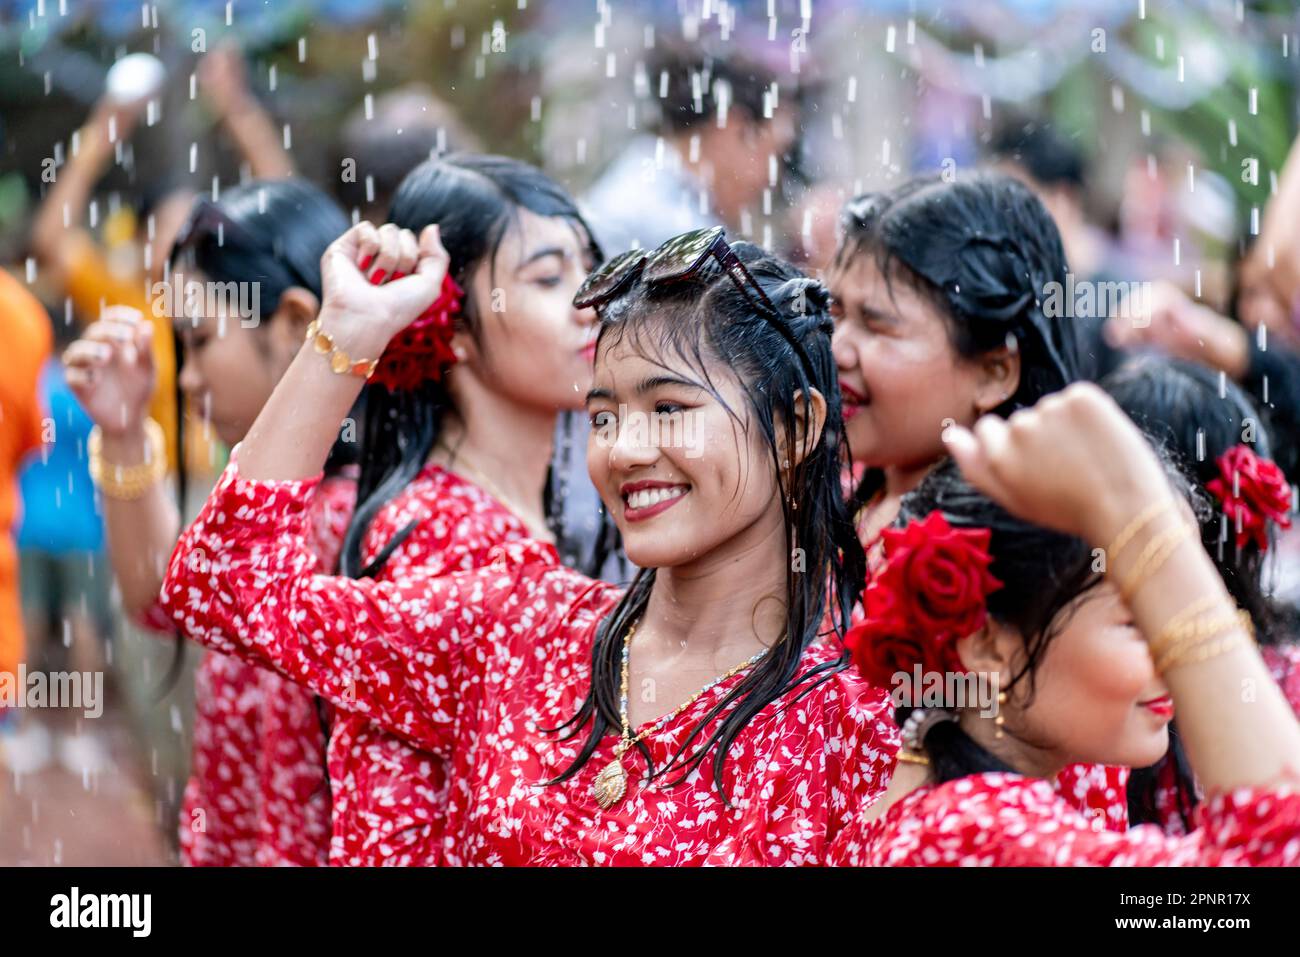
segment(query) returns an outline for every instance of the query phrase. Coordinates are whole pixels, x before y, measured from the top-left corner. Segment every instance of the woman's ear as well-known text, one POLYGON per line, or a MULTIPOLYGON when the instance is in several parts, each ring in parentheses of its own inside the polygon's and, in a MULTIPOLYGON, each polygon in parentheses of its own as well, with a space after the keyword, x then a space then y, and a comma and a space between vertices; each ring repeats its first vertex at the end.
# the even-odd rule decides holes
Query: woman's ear
POLYGON ((823 395, 815 388, 808 391, 806 400, 803 390, 796 391, 794 402, 794 430, 793 443, 789 444, 782 440, 780 451, 783 463, 788 459, 792 466, 799 464, 818 443, 825 425, 827 410, 827 404, 823 395))
POLYGON ((981 415, 989 412, 1006 402, 1019 389, 1021 369, 1020 353, 1015 338, 1009 335, 1007 343, 983 354, 979 359, 980 375, 975 397, 976 412, 981 415))
POLYGON ((306 288, 295 286, 287 289, 282 293, 277 307, 267 323, 273 354, 285 359, 284 363, 285 368, 303 344, 307 328, 316 317, 320 308, 320 302, 316 295, 306 288))
POLYGON ((1010 683, 1017 656, 1024 653, 1020 636, 1015 630, 998 622, 991 617, 987 617, 985 625, 972 635, 958 640, 956 650, 963 668, 970 672, 981 675, 998 674, 999 687, 1005 687, 1010 683))

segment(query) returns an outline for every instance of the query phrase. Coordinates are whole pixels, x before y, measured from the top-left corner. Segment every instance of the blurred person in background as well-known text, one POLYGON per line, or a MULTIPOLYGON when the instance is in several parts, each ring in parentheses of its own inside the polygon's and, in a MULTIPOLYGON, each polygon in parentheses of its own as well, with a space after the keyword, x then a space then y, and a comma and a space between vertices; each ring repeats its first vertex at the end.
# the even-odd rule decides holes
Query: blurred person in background
MULTIPOLYGON (((320 258, 327 245, 347 227, 347 218, 331 198, 302 180, 257 181, 226 190, 218 204, 201 199, 178 237, 171 259, 177 282, 258 283, 260 316, 230 314, 231 302, 216 304, 212 315, 201 297, 186 304, 186 314, 171 317, 184 349, 179 384, 189 399, 204 408, 218 437, 230 447, 240 441, 301 345, 320 304, 320 258)), ((312 865, 324 863, 330 835, 329 796, 324 774, 322 720, 313 697, 275 675, 218 654, 207 654, 196 675, 193 759, 180 817, 181 861, 193 866, 312 865)), ((102 492, 110 555, 126 614, 157 631, 175 632, 156 607, 164 568, 181 530, 181 518, 165 478, 162 429, 147 415, 157 376, 148 342, 157 340, 146 319, 119 305, 106 310, 65 353, 68 381, 99 431, 90 447, 91 467, 102 492)), ((327 468, 328 476, 312 500, 310 537, 321 568, 332 571, 354 495, 354 480, 345 474, 350 436, 343 435, 327 468)))
POLYGON ((782 164, 797 139, 798 116, 789 94, 777 95, 775 74, 764 65, 736 56, 715 58, 698 51, 663 47, 647 66, 648 95, 661 103, 656 135, 635 137, 583 197, 602 246, 614 254, 636 246, 653 249, 672 236, 694 229, 722 223, 735 235, 748 235, 746 216, 760 213, 763 193, 771 184, 770 163, 782 164))
POLYGON ((339 156, 335 166, 340 176, 338 198, 354 219, 380 223, 386 219, 393 196, 406 174, 427 159, 454 152, 481 152, 482 145, 447 102, 437 97, 426 84, 413 83, 374 97, 368 118, 365 104, 358 106, 346 118, 340 135, 339 156))
MULTIPOLYGON (((195 191, 169 178, 145 188, 137 219, 129 212, 106 221, 103 244, 83 223, 97 182, 101 179, 147 108, 147 97, 123 103, 107 92, 93 108, 89 122, 79 131, 77 151, 71 152, 36 212, 31 231, 32 252, 54 286, 65 293, 80 321, 87 324, 96 320, 106 306, 122 305, 148 315, 155 285, 164 280, 168 252, 193 203, 195 191)), ((277 178, 291 175, 294 168, 268 116, 248 89, 241 55, 235 47, 222 46, 200 60, 197 73, 204 100, 256 178, 277 178)), ((150 401, 150 416, 163 427, 169 460, 174 467, 177 426, 174 342, 168 323, 154 324, 152 347, 158 386, 150 401)))
MULTIPOLYGON (((70 389, 61 359, 56 353, 45 362, 40 381, 42 410, 45 416, 44 441, 39 456, 32 456, 20 477, 23 512, 17 535, 29 669, 49 674, 104 667, 113 628, 109 607, 110 572, 103 557, 103 527, 84 453, 92 424, 70 389)), ((108 762, 107 752, 97 737, 81 729, 54 742, 54 728, 30 716, 9 747, 6 761, 13 771, 36 771, 56 754, 70 773, 101 770, 108 762)), ((77 328, 59 319, 53 321, 54 345, 60 351, 74 340, 77 328)))
MULTIPOLYGON (((11 534, 19 514, 17 473, 24 458, 42 444, 43 425, 38 395, 38 382, 41 370, 52 349, 52 335, 47 315, 37 300, 12 276, 0 268, 0 339, 5 345, 4 375, 0 375, 0 680, 16 690, 19 664, 23 654, 23 633, 20 607, 17 552, 11 534)), ((0 700, 0 730, 6 726, 6 707, 0 700)), ((0 752, 5 749, 4 737, 0 737, 0 752)))

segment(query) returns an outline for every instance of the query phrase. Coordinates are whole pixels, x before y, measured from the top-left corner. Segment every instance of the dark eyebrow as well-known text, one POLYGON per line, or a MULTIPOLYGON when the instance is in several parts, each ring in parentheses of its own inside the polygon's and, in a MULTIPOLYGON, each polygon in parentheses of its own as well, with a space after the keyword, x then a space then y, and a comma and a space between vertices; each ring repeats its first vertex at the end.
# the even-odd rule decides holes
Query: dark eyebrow
MULTIPOLYGON (((661 375, 648 378, 639 383, 636 389, 636 394, 643 394, 663 386, 673 386, 684 387, 703 391, 705 387, 696 382, 678 377, 667 375, 661 375)), ((598 399, 614 400, 615 396, 612 390, 604 388, 593 388, 587 393, 586 402, 598 399)))
POLYGON ((559 246, 550 246, 536 250, 520 263, 516 271, 521 271, 536 261, 551 256, 556 256, 564 259, 568 252, 563 248, 559 246))

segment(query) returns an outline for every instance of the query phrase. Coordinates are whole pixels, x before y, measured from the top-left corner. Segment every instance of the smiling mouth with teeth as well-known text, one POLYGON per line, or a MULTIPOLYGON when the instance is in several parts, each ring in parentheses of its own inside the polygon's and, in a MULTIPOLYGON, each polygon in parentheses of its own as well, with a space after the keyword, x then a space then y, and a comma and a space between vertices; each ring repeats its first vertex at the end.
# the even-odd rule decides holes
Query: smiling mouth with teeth
POLYGON ((690 490, 690 485, 673 485, 638 489, 624 494, 625 514, 629 520, 634 521, 651 517, 674 504, 690 490))

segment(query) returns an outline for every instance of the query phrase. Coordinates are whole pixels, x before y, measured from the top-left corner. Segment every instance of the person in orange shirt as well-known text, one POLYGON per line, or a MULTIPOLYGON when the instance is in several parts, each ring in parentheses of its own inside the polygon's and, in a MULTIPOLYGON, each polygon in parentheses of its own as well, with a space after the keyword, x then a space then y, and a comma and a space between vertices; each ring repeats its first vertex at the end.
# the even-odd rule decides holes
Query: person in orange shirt
MULTIPOLYGON (((48 316, 39 302, 12 276, 0 268, 0 339, 5 345, 4 373, 0 377, 0 681, 21 692, 18 686, 18 666, 24 648, 17 571, 17 553, 12 534, 19 512, 17 474, 24 455, 42 445, 43 427, 38 394, 38 380, 42 368, 52 349, 52 332, 48 316)), ((0 696, 0 721, 4 721, 4 696, 0 696)))

